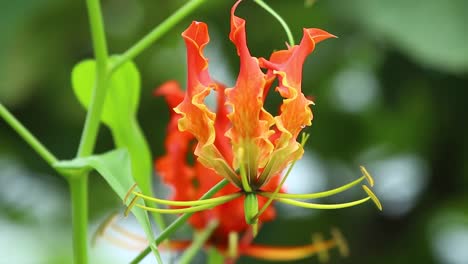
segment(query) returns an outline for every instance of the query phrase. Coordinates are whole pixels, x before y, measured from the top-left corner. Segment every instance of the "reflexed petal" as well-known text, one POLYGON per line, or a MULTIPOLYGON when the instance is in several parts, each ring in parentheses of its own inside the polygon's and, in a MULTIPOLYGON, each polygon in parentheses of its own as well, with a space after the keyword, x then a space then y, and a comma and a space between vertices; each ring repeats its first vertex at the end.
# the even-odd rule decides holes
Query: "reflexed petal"
POLYGON ((182 131, 187 131, 196 137, 198 144, 195 150, 195 154, 200 162, 207 167, 214 170, 220 175, 229 179, 235 184, 240 184, 236 175, 225 161, 223 156, 219 151, 214 144, 216 136, 214 121, 215 123, 216 114, 210 111, 204 103, 205 98, 216 85, 211 79, 208 72, 208 61, 203 54, 203 50, 209 41, 208 30, 206 23, 197 22, 193 22, 189 27, 182 35, 186 43, 188 71, 188 83, 187 92, 182 103, 175 108, 175 112, 182 115, 179 121, 179 129, 182 131))
POLYGON ((279 130, 284 133, 289 133, 295 139, 304 126, 311 124, 312 117, 312 113, 309 106, 312 102, 303 95, 301 90, 302 68, 304 62, 306 58, 315 49, 315 44, 321 41, 335 36, 330 34, 323 30, 311 28, 312 29, 304 29, 304 35, 300 44, 292 47, 287 50, 283 50, 273 53, 269 62, 261 58, 262 66, 267 68, 279 77, 279 86, 276 88, 284 99, 281 108, 281 112, 280 116, 275 118, 277 123, 280 122, 279 130))
MULTIPOLYGON (((232 123, 232 128, 227 132, 227 136, 232 140, 232 145, 234 150, 243 149, 246 157, 245 163, 248 173, 252 173, 256 176, 257 172, 257 168, 262 168, 265 164, 273 148, 269 138, 273 132, 270 128, 274 121, 272 117, 263 107, 264 95, 264 91, 268 83, 266 76, 260 69, 258 59, 251 56, 246 43, 245 20, 235 16, 234 12, 239 2, 239 0, 233 7, 231 11, 231 27, 230 38, 237 48, 237 52, 240 58, 240 70, 238 78, 234 87, 226 89, 227 105, 231 107, 231 112, 228 116, 232 123)), ((236 170, 239 166, 239 157, 235 157, 233 166, 236 170)))
POLYGON ((302 156, 303 152, 302 148, 296 139, 301 130, 306 126, 310 126, 313 116, 309 105, 313 103, 303 95, 301 88, 302 72, 302 67, 306 57, 315 49, 315 44, 321 41, 334 36, 320 29, 304 29, 304 35, 300 44, 278 52, 273 53, 269 61, 261 59, 261 65, 269 70, 269 74, 275 74, 279 80, 279 85, 276 89, 284 99, 280 109, 280 115, 275 117, 276 128, 279 135, 275 135, 276 140, 274 141, 275 149, 271 157, 271 160, 260 177, 259 184, 263 184, 266 181, 273 175, 281 171, 292 161, 298 159, 302 156))

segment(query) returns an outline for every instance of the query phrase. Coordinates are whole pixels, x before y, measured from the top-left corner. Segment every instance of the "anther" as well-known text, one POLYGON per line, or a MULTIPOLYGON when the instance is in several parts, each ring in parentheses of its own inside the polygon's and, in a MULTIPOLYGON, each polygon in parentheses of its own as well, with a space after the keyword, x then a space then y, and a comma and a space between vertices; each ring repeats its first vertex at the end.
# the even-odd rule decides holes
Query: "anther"
POLYGON ((331 231, 332 238, 336 245, 340 254, 342 257, 346 257, 349 256, 349 248, 346 240, 338 228, 332 228, 331 231))
POLYGON ((102 236, 105 232, 112 224, 115 220, 117 215, 119 214, 115 213, 112 213, 99 225, 96 231, 92 237, 91 244, 93 246, 95 246, 96 243, 98 238, 102 236))
POLYGON ((229 231, 228 242, 228 257, 231 258, 236 258, 238 255, 238 249, 239 241, 239 237, 237 232, 231 231, 230 233, 229 231))
POLYGON ((135 184, 132 185, 132 186, 127 192, 123 200, 123 204, 125 204, 126 206, 127 202, 127 201, 131 193, 133 193, 133 192, 137 186, 136 182, 135 184))
POLYGON ((383 208, 379 200, 375 194, 370 190, 370 188, 365 185, 362 185, 362 187, 364 190, 372 200, 376 206, 381 212, 383 208))
POLYGON ((318 233, 314 233, 316 234, 313 234, 312 239, 314 244, 318 249, 317 255, 320 263, 328 262, 329 260, 328 247, 325 245, 324 240, 322 234, 318 233))
POLYGON ((363 174, 363 176, 365 176, 370 186, 373 187, 374 185, 374 180, 371 175, 370 175, 365 167, 361 165, 360 168, 360 169, 363 174))
POLYGON ((129 214, 131 210, 135 205, 140 197, 136 196, 131 200, 131 201, 127 208, 126 209, 124 213, 124 214, 126 218, 129 214))

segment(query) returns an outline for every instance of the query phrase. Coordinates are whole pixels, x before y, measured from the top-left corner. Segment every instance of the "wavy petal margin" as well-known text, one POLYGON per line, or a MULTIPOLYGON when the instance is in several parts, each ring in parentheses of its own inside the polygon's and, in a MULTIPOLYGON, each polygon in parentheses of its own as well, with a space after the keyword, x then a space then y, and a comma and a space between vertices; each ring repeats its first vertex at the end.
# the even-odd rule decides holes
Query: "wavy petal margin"
POLYGON ((280 109, 280 115, 275 117, 275 122, 278 135, 275 135, 275 149, 268 164, 259 179, 259 184, 264 184, 273 175, 278 173, 286 167, 292 161, 298 159, 302 156, 303 152, 302 148, 296 139, 302 129, 306 126, 310 126, 313 116, 310 106, 313 102, 306 98, 302 92, 301 88, 302 74, 302 67, 304 62, 308 55, 312 53, 317 43, 328 38, 335 37, 334 35, 320 29, 312 28, 308 29, 304 29, 303 37, 299 45, 296 45, 285 50, 275 52, 271 55, 270 60, 260 59, 261 66, 269 70, 269 74, 273 74, 277 76, 279 81, 279 85, 276 89, 284 99, 280 109))
POLYGON ((209 43, 208 26, 204 23, 194 21, 182 34, 186 45, 188 72, 187 91, 184 100, 173 110, 177 113, 182 115, 178 124, 179 130, 189 132, 196 137, 198 144, 194 152, 200 162, 208 168, 212 169, 222 176, 227 178, 236 185, 240 186, 241 184, 235 173, 227 163, 224 158, 215 145, 216 132, 215 131, 215 122, 216 114, 210 111, 204 102, 205 99, 216 85, 211 79, 208 72, 208 59, 203 56, 203 49, 209 43))
POLYGON ((225 135, 231 139, 233 150, 238 150, 243 149, 243 154, 234 152, 233 166, 236 170, 239 166, 239 162, 244 162, 250 177, 257 177, 257 169, 265 166, 270 154, 273 149, 273 144, 269 141, 269 137, 275 132, 270 129, 274 122, 272 115, 267 112, 263 107, 264 97, 264 91, 269 83, 267 78, 260 68, 258 59, 251 56, 246 43, 245 20, 234 15, 234 13, 240 1, 239 1, 231 8, 231 26, 230 39, 237 48, 237 52, 240 58, 240 71, 235 86, 226 90, 226 103, 231 109, 231 113, 227 115, 232 124, 232 128, 225 135))

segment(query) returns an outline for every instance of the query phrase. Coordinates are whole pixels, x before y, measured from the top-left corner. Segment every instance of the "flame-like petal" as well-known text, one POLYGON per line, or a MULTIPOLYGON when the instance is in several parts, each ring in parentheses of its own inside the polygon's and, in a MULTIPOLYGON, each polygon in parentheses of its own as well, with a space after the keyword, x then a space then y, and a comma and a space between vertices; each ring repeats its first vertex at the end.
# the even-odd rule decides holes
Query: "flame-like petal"
POLYGON ((214 143, 216 137, 214 121, 217 115, 210 111, 204 103, 205 98, 216 85, 211 79, 208 72, 208 61, 203 54, 203 50, 209 41, 207 24, 200 22, 193 22, 188 29, 184 31, 182 35, 186 43, 188 71, 188 86, 184 101, 173 110, 182 115, 178 126, 181 131, 187 131, 196 137, 198 144, 194 153, 198 156, 198 160, 206 167, 214 170, 220 175, 227 178, 237 185, 241 185, 235 173, 226 162, 223 156, 216 147, 214 143))
POLYGON ((264 91, 268 83, 266 76, 260 69, 258 59, 251 56, 246 43, 245 20, 238 17, 234 14, 236 8, 240 1, 238 1, 231 10, 231 27, 230 38, 237 48, 237 52, 240 58, 240 70, 235 87, 226 89, 227 105, 231 107, 231 112, 228 116, 232 123, 232 127, 226 134, 231 140, 233 150, 243 149, 245 160, 241 161, 235 150, 233 166, 236 170, 239 166, 239 162, 244 162, 249 175, 256 177, 258 168, 264 167, 273 148, 269 138, 273 132, 270 128, 273 124, 273 118, 263 107, 264 95, 264 91))
POLYGON ((277 134, 273 136, 274 140, 275 149, 271 155, 271 159, 259 179, 260 186, 269 180, 272 175, 276 174, 282 170, 291 162, 298 159, 302 156, 303 152, 302 148, 296 139, 301 130, 306 126, 310 126, 313 117, 312 112, 309 106, 313 103, 303 95, 301 88, 302 72, 302 67, 306 57, 315 49, 315 44, 321 41, 334 36, 322 30, 312 28, 310 29, 304 29, 304 34, 300 44, 289 48, 285 50, 278 51, 272 54, 270 60, 260 59, 261 65, 269 70, 269 74, 277 75, 279 81, 279 85, 276 89, 284 99, 280 109, 280 115, 275 117, 275 121, 277 134))

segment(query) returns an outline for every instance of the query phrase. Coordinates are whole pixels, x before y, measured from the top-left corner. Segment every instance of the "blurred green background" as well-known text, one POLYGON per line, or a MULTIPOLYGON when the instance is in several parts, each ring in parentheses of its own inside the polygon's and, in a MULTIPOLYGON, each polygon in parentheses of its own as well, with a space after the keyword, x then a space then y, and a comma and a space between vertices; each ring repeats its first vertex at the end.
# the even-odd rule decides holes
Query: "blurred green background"
MULTIPOLYGON (((303 91, 314 98, 314 125, 306 129, 311 135, 304 158, 295 169, 288 183, 289 192, 313 192, 335 187, 360 176, 358 165, 365 164, 376 180, 375 191, 382 201, 384 212, 379 212, 371 204, 335 211, 316 211, 278 206, 278 220, 265 225, 255 242, 276 245, 302 245, 310 242, 312 233, 319 232, 329 238, 331 227, 338 227, 348 240, 352 252, 348 258, 341 258, 336 250, 331 250, 331 263, 468 263, 468 140, 467 108, 468 88, 468 41, 467 26, 468 1, 406 0, 335 0, 301 1, 267 0, 289 24, 298 43, 304 27, 319 27, 340 37, 319 44, 304 66, 303 91)), ((35 0, 2 1, 0 13, 0 99, 58 158, 69 159, 75 155, 85 116, 71 89, 70 73, 75 63, 92 56, 85 1, 35 0)), ((4 122, 0 120, 0 263, 71 263, 71 221, 67 186, 4 122)), ((185 52, 180 34, 193 19, 209 23, 211 42, 207 49, 212 77, 230 86, 234 84, 239 64, 234 47, 229 41, 229 9, 234 1, 207 0, 205 4, 135 60, 142 74, 142 90, 139 119, 155 157, 162 155, 168 111, 163 99, 152 97, 152 90, 166 80, 173 79, 185 82, 185 52)), ((109 46, 112 53, 122 52, 180 6, 184 1, 102 0, 109 46)), ((236 14, 247 19, 248 43, 253 56, 268 57, 272 50, 283 49, 286 36, 278 22, 251 1, 244 1, 236 14)), ((117 198, 103 180, 96 175, 90 181, 90 220, 93 231, 109 212, 120 206, 117 198)), ((93 263, 125 263, 139 252, 117 247, 99 239, 91 251, 93 263)), ((110 132, 102 126, 96 152, 103 152, 112 148, 110 132)), ((357 189, 323 201, 329 203, 362 198, 362 190, 357 189)), ((279 95, 274 95, 266 106, 272 111, 278 107, 279 95)), ((317 257, 296 263, 319 263, 317 257)), ((240 263, 264 263, 243 258, 240 263)), ((127 228, 136 228, 130 219, 127 228)))

